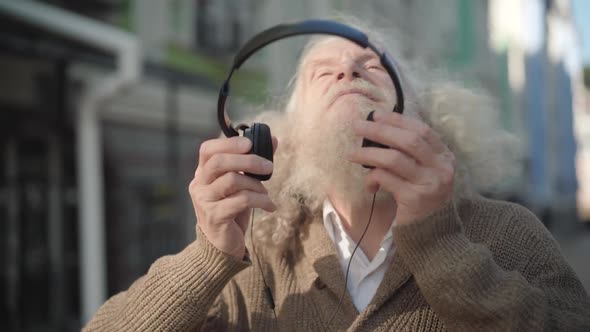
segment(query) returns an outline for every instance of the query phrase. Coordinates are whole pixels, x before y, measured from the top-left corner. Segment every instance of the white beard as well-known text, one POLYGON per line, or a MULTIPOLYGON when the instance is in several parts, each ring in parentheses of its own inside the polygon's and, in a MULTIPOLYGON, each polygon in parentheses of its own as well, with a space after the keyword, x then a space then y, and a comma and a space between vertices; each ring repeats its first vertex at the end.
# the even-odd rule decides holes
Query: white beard
MULTIPOLYGON (((347 160, 347 155, 356 149, 361 148, 362 138, 355 135, 352 128, 352 124, 355 119, 366 119, 368 113, 376 108, 370 100, 360 97, 344 97, 345 100, 337 101, 332 110, 328 112, 320 109, 306 109, 305 113, 308 118, 303 122, 294 125, 295 151, 294 165, 291 169, 291 185, 299 192, 305 193, 314 199, 325 198, 329 192, 338 193, 339 197, 349 202, 353 205, 369 204, 373 195, 366 192, 365 179, 370 170, 347 160)), ((379 199, 389 199, 390 195, 380 190, 379 199)))

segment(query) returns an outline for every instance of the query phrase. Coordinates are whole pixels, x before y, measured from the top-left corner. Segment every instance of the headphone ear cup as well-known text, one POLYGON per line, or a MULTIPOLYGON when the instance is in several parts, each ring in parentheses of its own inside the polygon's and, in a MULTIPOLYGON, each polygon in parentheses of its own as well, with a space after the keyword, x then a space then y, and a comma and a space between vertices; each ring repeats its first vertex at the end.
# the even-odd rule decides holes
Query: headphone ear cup
MULTIPOLYGON (((273 154, 272 137, 270 129, 268 125, 261 123, 254 123, 252 126, 244 131, 244 136, 248 138, 252 141, 252 147, 248 154, 254 154, 273 162, 273 154)), ((259 174, 246 173, 245 174, 261 181, 265 181, 270 179, 273 173, 261 175, 259 174)))
MULTIPOLYGON (((389 147, 384 145, 365 138, 364 138, 362 142, 362 147, 372 147, 385 148, 389 148, 389 147)), ((367 121, 373 121, 374 123, 374 111, 372 111, 368 114, 367 119, 367 121)), ((370 169, 374 169, 375 167, 368 165, 363 165, 364 168, 370 169)))

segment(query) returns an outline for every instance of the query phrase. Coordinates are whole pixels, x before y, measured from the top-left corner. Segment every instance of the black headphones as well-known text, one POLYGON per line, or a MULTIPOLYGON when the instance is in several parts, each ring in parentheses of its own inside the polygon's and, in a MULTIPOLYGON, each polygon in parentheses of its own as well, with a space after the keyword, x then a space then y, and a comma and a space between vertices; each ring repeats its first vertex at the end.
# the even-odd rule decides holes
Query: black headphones
MULTIPOLYGON (((250 39, 239 51, 235 57, 232 67, 219 92, 217 110, 218 122, 226 137, 240 136, 238 130, 242 130, 244 136, 252 140, 252 147, 249 153, 259 155, 273 162, 273 155, 272 138, 269 126, 263 123, 254 123, 250 126, 242 124, 234 128, 225 110, 225 103, 229 93, 229 83, 234 72, 254 53, 265 46, 275 41, 296 35, 317 34, 335 35, 349 40, 364 48, 368 48, 375 52, 379 57, 382 65, 392 79, 397 97, 397 102, 393 109, 394 112, 403 113, 404 107, 404 97, 398 72, 392 57, 386 52, 379 50, 374 44, 370 42, 366 34, 354 28, 338 22, 325 20, 308 20, 297 23, 277 25, 262 32, 250 39)), ((388 148, 383 145, 364 138, 362 147, 370 146, 388 148)), ((262 175, 245 173, 248 175, 261 181, 269 180, 272 174, 262 175)), ((371 112, 366 120, 373 121, 373 112, 371 112)))

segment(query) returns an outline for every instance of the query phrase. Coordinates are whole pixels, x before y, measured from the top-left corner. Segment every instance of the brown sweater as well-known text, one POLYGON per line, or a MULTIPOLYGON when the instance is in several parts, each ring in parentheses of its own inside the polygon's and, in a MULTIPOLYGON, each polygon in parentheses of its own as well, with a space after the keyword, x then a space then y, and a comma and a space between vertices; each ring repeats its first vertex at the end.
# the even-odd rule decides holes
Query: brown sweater
POLYGON ((393 228, 396 250, 393 261, 371 303, 360 313, 355 309, 350 296, 346 297, 337 315, 328 327, 327 322, 337 304, 344 285, 344 278, 334 248, 319 218, 312 222, 308 238, 303 243, 304 257, 294 265, 287 264, 286 260, 260 252, 264 273, 274 295, 279 327, 277 327, 267 299, 264 295, 261 274, 257 264, 237 260, 214 248, 200 232, 196 241, 178 254, 161 258, 154 263, 147 274, 139 279, 126 291, 114 296, 103 305, 86 327, 84 331, 227 331, 242 330, 265 331, 332 331, 440 331, 447 330, 470 331, 590 331, 590 302, 584 288, 561 254, 557 244, 545 228, 530 212, 514 204, 478 198, 455 201, 435 214, 415 224, 393 228))

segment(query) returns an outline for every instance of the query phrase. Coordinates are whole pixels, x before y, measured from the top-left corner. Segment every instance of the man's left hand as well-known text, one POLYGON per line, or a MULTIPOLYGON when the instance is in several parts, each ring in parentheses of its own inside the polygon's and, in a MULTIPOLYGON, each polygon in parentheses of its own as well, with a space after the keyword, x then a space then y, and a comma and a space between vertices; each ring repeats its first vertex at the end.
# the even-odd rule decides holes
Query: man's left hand
POLYGON ((453 183, 455 171, 455 159, 454 155, 443 142, 438 134, 426 124, 418 119, 405 115, 393 112, 376 111, 374 115, 374 122, 362 120, 356 121, 353 125, 355 133, 360 136, 385 145, 392 148, 388 149, 372 147, 359 148, 349 155, 349 160, 360 165, 368 165, 376 167, 368 173, 366 180, 367 191, 373 193, 381 188, 391 193, 396 201, 396 225, 409 224, 427 217, 441 208, 449 201, 453 193, 453 183))

